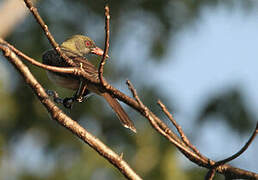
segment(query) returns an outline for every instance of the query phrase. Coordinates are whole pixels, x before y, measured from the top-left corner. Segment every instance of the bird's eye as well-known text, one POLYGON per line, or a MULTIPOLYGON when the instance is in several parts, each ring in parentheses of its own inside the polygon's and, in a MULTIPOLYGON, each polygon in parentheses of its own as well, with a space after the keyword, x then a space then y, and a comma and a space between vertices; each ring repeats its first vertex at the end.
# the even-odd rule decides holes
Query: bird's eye
POLYGON ((91 46, 91 42, 87 41, 85 43, 86 47, 87 47, 91 46))

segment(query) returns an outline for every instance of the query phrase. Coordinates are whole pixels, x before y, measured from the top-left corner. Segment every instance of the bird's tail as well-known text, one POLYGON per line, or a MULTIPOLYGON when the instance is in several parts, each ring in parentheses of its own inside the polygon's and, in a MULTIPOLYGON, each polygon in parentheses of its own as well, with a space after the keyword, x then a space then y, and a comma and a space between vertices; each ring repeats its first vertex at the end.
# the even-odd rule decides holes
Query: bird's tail
POLYGON ((123 125, 125 127, 130 129, 134 132, 136 133, 136 129, 133 123, 130 119, 127 114, 117 100, 111 96, 111 95, 107 93, 102 93, 104 94, 101 94, 106 100, 115 112, 119 119, 123 125))

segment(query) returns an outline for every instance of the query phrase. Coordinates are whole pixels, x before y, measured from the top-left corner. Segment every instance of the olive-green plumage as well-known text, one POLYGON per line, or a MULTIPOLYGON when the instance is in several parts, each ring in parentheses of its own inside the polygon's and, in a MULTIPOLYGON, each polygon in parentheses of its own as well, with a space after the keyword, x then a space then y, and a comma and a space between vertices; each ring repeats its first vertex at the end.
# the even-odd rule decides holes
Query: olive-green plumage
MULTIPOLYGON (((98 79, 98 72, 95 66, 86 59, 84 55, 90 54, 94 54, 102 56, 104 51, 97 47, 93 41, 89 37, 81 35, 75 35, 63 42, 60 47, 63 53, 64 52, 78 67, 82 66, 86 73, 95 78, 98 79)), ((128 116, 116 99, 109 94, 105 92, 100 91, 97 87, 91 84, 84 84, 86 91, 82 92, 82 96, 86 95, 90 92, 93 92, 105 98, 109 104, 116 113, 119 119, 124 126, 130 129, 136 133, 136 130, 133 123, 128 116)), ((47 71, 47 74, 50 80, 56 84, 62 87, 75 90, 78 90, 81 82, 78 76, 67 74, 62 73, 58 73, 47 71)), ((58 55, 55 50, 52 49, 47 51, 43 55, 43 63, 48 65, 62 67, 70 67, 63 58, 58 55)))

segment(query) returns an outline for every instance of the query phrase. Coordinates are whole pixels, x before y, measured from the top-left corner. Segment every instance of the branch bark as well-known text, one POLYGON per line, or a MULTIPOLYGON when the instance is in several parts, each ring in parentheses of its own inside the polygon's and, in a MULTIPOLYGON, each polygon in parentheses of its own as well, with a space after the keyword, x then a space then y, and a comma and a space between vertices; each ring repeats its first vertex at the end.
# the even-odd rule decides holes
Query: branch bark
POLYGON ((109 7, 106 3, 105 8, 105 27, 106 33, 105 44, 104 53, 102 57, 102 59, 100 63, 98 71, 99 71, 99 78, 102 85, 105 86, 107 85, 104 80, 103 75, 104 67, 106 60, 106 58, 108 54, 109 44, 110 28, 109 29, 110 23, 110 18, 109 7))

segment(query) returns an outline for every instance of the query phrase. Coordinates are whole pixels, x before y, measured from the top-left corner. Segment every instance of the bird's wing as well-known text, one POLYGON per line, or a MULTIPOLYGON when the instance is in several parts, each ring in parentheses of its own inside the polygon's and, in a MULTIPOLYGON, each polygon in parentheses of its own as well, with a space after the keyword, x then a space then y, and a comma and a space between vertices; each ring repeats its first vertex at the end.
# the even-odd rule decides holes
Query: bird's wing
POLYGON ((89 61, 86 58, 78 56, 79 57, 74 57, 72 58, 75 63, 78 67, 79 67, 83 66, 82 67, 86 73, 90 75, 92 77, 98 79, 98 71, 94 65, 89 61))
MULTIPOLYGON (((91 76, 95 78, 98 78, 98 71, 94 65, 84 57, 69 53, 65 51, 64 52, 67 56, 73 60, 77 67, 81 67, 82 66, 85 72, 89 74, 91 76)), ((43 58, 43 63, 48 65, 60 67, 72 67, 54 50, 53 49, 46 51, 43 55, 42 60, 43 58)), ((79 79, 78 76, 62 73, 55 73, 55 74, 69 77, 70 78, 79 79)))

